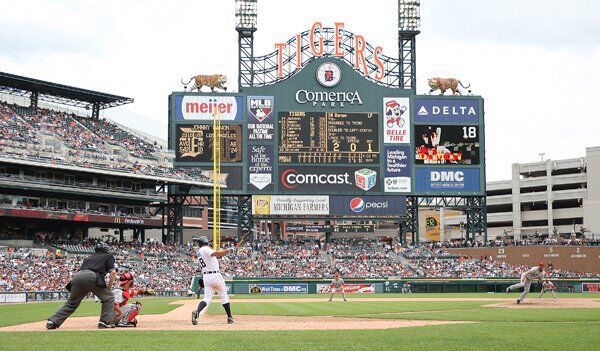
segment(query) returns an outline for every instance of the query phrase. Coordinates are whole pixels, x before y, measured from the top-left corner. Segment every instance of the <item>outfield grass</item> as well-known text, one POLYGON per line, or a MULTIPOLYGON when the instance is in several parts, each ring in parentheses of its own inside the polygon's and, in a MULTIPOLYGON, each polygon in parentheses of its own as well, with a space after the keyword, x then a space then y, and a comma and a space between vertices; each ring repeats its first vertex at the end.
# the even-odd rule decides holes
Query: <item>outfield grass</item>
MULTIPOLYGON (((308 297, 322 299, 309 302, 240 302, 232 301, 233 315, 256 314, 305 316, 351 316, 367 318, 385 318, 470 321, 475 323, 378 330, 295 331, 203 331, 200 325, 197 331, 148 331, 130 330, 0 332, 0 350, 104 350, 108 349, 141 350, 241 350, 245 351, 294 350, 408 350, 412 351, 519 350, 523 349, 548 351, 583 350, 597 350, 600 344, 600 309, 511 309, 484 307, 495 301, 371 301, 327 302, 324 295, 239 295, 235 298, 273 298, 308 297)), ((43 320, 54 312, 63 302, 0 305, 0 326, 43 320)), ((168 303, 181 298, 143 298, 144 314, 165 313, 177 307, 168 303)), ((380 294, 373 297, 507 297, 507 294, 424 294, 400 295, 380 294)), ((100 304, 85 301, 74 316, 99 315, 100 304)), ((208 308, 208 313, 224 314, 222 308, 217 301, 208 308)), ((599 298, 598 295, 562 294, 561 297, 599 298)))
MULTIPOLYGON (((330 302, 324 301, 316 301, 314 302, 263 302, 259 303, 243 302, 236 303, 232 302, 231 306, 233 314, 246 315, 306 316, 349 316, 373 318, 464 321, 499 322, 548 322, 552 321, 563 322, 600 322, 600 309, 563 308, 519 309, 496 308, 484 306, 495 302, 485 301, 380 301, 351 301, 347 302, 339 301, 330 302)), ((223 310, 218 303, 210 305, 207 313, 214 314, 222 314, 223 310)))
MULTIPOLYGON (((504 293, 432 293, 398 294, 389 293, 367 294, 346 294, 350 298, 356 297, 359 298, 516 298, 520 295, 520 292, 512 292, 508 294, 504 293)), ((230 296, 231 299, 304 299, 308 298, 323 299, 328 298, 329 294, 239 294, 230 296)), ((564 293, 556 293, 561 298, 583 298, 600 299, 600 294, 564 293)), ((539 291, 530 293, 529 297, 539 294, 539 291)), ((336 298, 341 298, 341 294, 335 294, 336 298)))
MULTIPOLYGON (((55 311, 63 305, 64 301, 53 302, 14 304, 4 304, 0 305, 0 327, 37 321, 44 320, 53 315, 55 311)), ((182 298, 142 298, 134 300, 141 302, 143 307, 143 314, 160 314, 168 312, 178 307, 178 305, 171 305, 168 303, 178 300, 182 298)), ((78 309, 72 316, 100 316, 101 304, 86 300, 82 302, 78 309)))
POLYGON ((520 350, 524 349, 537 351, 570 350, 597 350, 600 343, 599 323, 518 323, 486 323, 464 324, 383 330, 313 331, 273 331, 265 332, 243 331, 220 332, 216 331, 128 331, 52 332, 22 332, 0 333, 2 350, 41 350, 45 351, 58 350, 62 351, 79 350, 200 350, 219 350, 268 351, 272 350, 327 351, 342 350, 346 351, 361 350, 388 351, 392 350, 429 351, 437 350, 452 351, 482 350, 493 351, 520 350))

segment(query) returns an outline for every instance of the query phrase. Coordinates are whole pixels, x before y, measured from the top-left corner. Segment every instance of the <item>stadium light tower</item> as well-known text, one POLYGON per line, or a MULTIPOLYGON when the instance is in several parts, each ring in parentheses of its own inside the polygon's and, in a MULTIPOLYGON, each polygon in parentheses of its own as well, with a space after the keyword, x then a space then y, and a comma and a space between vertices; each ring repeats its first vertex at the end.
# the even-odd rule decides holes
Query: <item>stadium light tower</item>
POLYGON ((242 91, 242 86, 248 87, 253 85, 253 35, 256 30, 257 20, 257 0, 235 0, 235 24, 239 39, 238 43, 239 51, 238 74, 238 91, 242 91))
POLYGON ((420 0, 398 0, 398 29, 400 69, 400 88, 407 89, 416 90, 416 46, 415 48, 416 37, 420 32, 421 19, 420 16, 420 0))

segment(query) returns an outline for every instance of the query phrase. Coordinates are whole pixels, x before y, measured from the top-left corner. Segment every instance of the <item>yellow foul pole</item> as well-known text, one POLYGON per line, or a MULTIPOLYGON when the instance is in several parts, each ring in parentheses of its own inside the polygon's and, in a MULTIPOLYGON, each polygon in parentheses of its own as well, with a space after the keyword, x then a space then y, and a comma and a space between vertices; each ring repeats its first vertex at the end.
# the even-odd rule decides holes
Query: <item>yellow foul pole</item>
POLYGON ((221 211, 220 181, 221 177, 220 167, 221 161, 221 126, 220 115, 216 110, 213 113, 213 248, 215 251, 220 249, 221 231, 221 211))

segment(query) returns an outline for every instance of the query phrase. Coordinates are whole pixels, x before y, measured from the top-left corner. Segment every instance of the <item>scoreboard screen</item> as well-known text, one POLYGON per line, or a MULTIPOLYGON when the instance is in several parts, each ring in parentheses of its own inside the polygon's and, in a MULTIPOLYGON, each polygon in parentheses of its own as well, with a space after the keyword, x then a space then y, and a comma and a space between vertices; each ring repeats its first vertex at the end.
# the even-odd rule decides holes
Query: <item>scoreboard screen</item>
POLYGON ((278 147, 279 155, 278 159, 280 163, 357 163, 378 164, 380 159, 379 138, 379 113, 347 113, 290 111, 279 113, 279 143, 278 147))
MULTIPOLYGON (((212 162, 213 158, 213 124, 178 124, 176 128, 176 162, 212 162)), ((230 125, 221 125, 221 162, 242 162, 242 126, 238 124, 232 124, 230 125)))

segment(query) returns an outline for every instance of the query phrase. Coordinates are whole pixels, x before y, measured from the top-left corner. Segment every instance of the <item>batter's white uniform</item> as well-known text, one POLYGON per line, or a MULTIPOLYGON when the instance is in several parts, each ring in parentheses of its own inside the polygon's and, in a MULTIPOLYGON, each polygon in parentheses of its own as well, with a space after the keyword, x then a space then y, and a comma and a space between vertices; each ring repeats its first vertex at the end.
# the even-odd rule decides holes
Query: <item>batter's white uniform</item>
POLYGON ((538 280, 541 278, 543 271, 538 265, 521 274, 521 279, 520 283, 514 284, 507 288, 511 291, 522 287, 525 289, 518 299, 519 302, 522 302, 530 290, 532 280, 538 280))
POLYGON ((542 283, 542 289, 539 297, 541 298, 541 297, 546 291, 550 291, 555 299, 557 297, 555 293, 555 287, 553 283, 547 280, 542 283))
POLYGON ((215 290, 221 298, 221 304, 225 304, 229 302, 229 298, 224 280, 219 270, 219 263, 217 258, 211 255, 215 251, 207 245, 204 245, 198 251, 198 259, 202 268, 204 287, 204 296, 203 300, 207 305, 211 303, 215 290))

